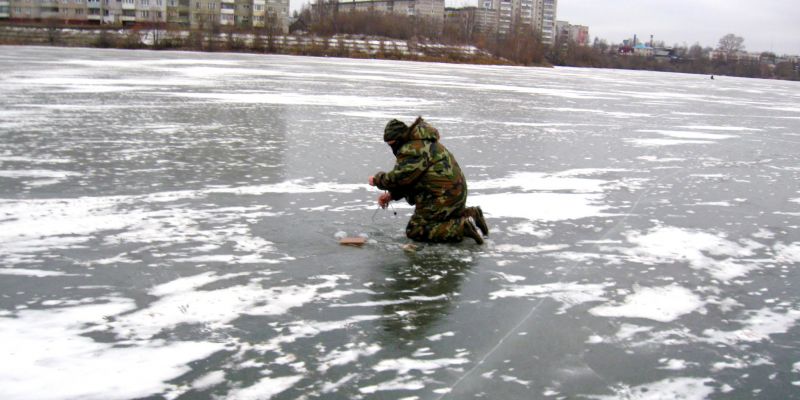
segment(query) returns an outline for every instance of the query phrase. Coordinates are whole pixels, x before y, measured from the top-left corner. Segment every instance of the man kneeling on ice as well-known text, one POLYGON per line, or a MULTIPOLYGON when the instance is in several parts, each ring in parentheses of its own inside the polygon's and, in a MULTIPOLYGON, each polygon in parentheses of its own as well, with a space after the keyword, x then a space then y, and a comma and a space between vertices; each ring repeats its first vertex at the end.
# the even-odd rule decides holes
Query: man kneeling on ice
POLYGON ((389 192, 378 197, 378 204, 385 209, 390 201, 405 198, 410 205, 415 205, 415 211, 406 228, 406 236, 413 240, 425 242, 459 242, 465 237, 470 237, 479 244, 483 244, 483 239, 476 229, 475 224, 484 235, 488 235, 488 229, 480 207, 466 207, 467 193, 467 184, 464 176, 454 157, 439 141, 440 136, 437 130, 419 117, 410 127, 395 118, 387 124, 384 131, 384 140, 391 148, 397 160, 393 170, 389 172, 380 172, 369 178, 369 184, 389 192))

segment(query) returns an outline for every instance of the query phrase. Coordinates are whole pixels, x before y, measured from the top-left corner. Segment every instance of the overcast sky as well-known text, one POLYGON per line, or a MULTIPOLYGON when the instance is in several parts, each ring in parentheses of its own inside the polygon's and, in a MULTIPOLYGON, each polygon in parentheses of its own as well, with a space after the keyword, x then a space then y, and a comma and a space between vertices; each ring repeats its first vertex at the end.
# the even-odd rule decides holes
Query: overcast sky
MULTIPOLYGON (((668 45, 678 44, 690 46, 698 41, 703 46, 716 47, 720 38, 729 32, 745 38, 744 45, 748 51, 773 51, 777 53, 800 54, 800 0, 558 0, 557 18, 575 24, 588 25, 591 38, 599 37, 611 43, 617 43, 636 34, 644 40, 649 40, 650 35, 668 45)), ((446 6, 477 5, 477 0, 446 0, 446 6)), ((298 9, 309 0, 291 0, 291 10, 298 9)))
POLYGON ((720 38, 729 32, 745 38, 744 45, 748 51, 773 51, 777 53, 800 54, 800 0, 588 0, 558 0, 558 19, 589 26, 590 36, 603 38, 610 42, 617 43, 636 34, 647 41, 652 33, 655 40, 662 40, 668 45, 685 43, 689 46, 697 42, 704 46, 716 47, 720 38))

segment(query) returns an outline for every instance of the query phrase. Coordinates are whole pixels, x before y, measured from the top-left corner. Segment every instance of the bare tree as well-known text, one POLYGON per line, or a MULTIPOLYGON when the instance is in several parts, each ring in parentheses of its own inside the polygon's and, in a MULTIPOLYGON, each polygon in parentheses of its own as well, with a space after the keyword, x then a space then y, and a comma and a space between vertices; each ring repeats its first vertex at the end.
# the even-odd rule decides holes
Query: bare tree
POLYGON ((741 51, 745 50, 744 42, 744 38, 733 34, 728 34, 719 39, 718 49, 722 52, 727 56, 732 56, 741 51))

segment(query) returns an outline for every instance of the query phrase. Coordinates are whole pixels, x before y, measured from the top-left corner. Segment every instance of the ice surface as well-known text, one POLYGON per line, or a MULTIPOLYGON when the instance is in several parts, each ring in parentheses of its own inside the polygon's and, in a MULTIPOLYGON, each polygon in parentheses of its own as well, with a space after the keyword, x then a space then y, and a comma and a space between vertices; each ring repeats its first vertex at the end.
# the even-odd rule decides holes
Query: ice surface
POLYGON ((506 67, 241 54, 70 49, 5 46, 0 54, 0 137, 0 395, 3 399, 264 398, 528 399, 532 397, 620 399, 797 398, 798 376, 800 228, 798 83, 620 70, 506 67), (410 122, 420 114, 440 130, 442 143, 455 154, 468 179, 469 205, 481 205, 491 231, 484 244, 421 244, 408 252, 405 226, 413 207, 400 201, 381 211, 374 201, 381 194, 365 178, 395 163, 382 139, 383 126, 391 117, 410 122), (342 235, 370 238, 363 248, 345 248, 337 244, 342 235))

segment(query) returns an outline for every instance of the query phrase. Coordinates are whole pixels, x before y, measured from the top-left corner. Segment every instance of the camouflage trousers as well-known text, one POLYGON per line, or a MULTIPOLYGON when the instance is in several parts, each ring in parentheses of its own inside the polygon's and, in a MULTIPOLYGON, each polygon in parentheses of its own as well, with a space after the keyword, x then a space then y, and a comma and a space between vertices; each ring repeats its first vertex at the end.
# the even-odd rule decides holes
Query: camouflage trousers
POLYGON ((464 236, 464 225, 468 219, 462 215, 463 209, 456 210, 444 218, 427 218, 423 213, 415 212, 408 223, 406 229, 406 236, 414 241, 439 243, 448 242, 461 242, 464 236))

